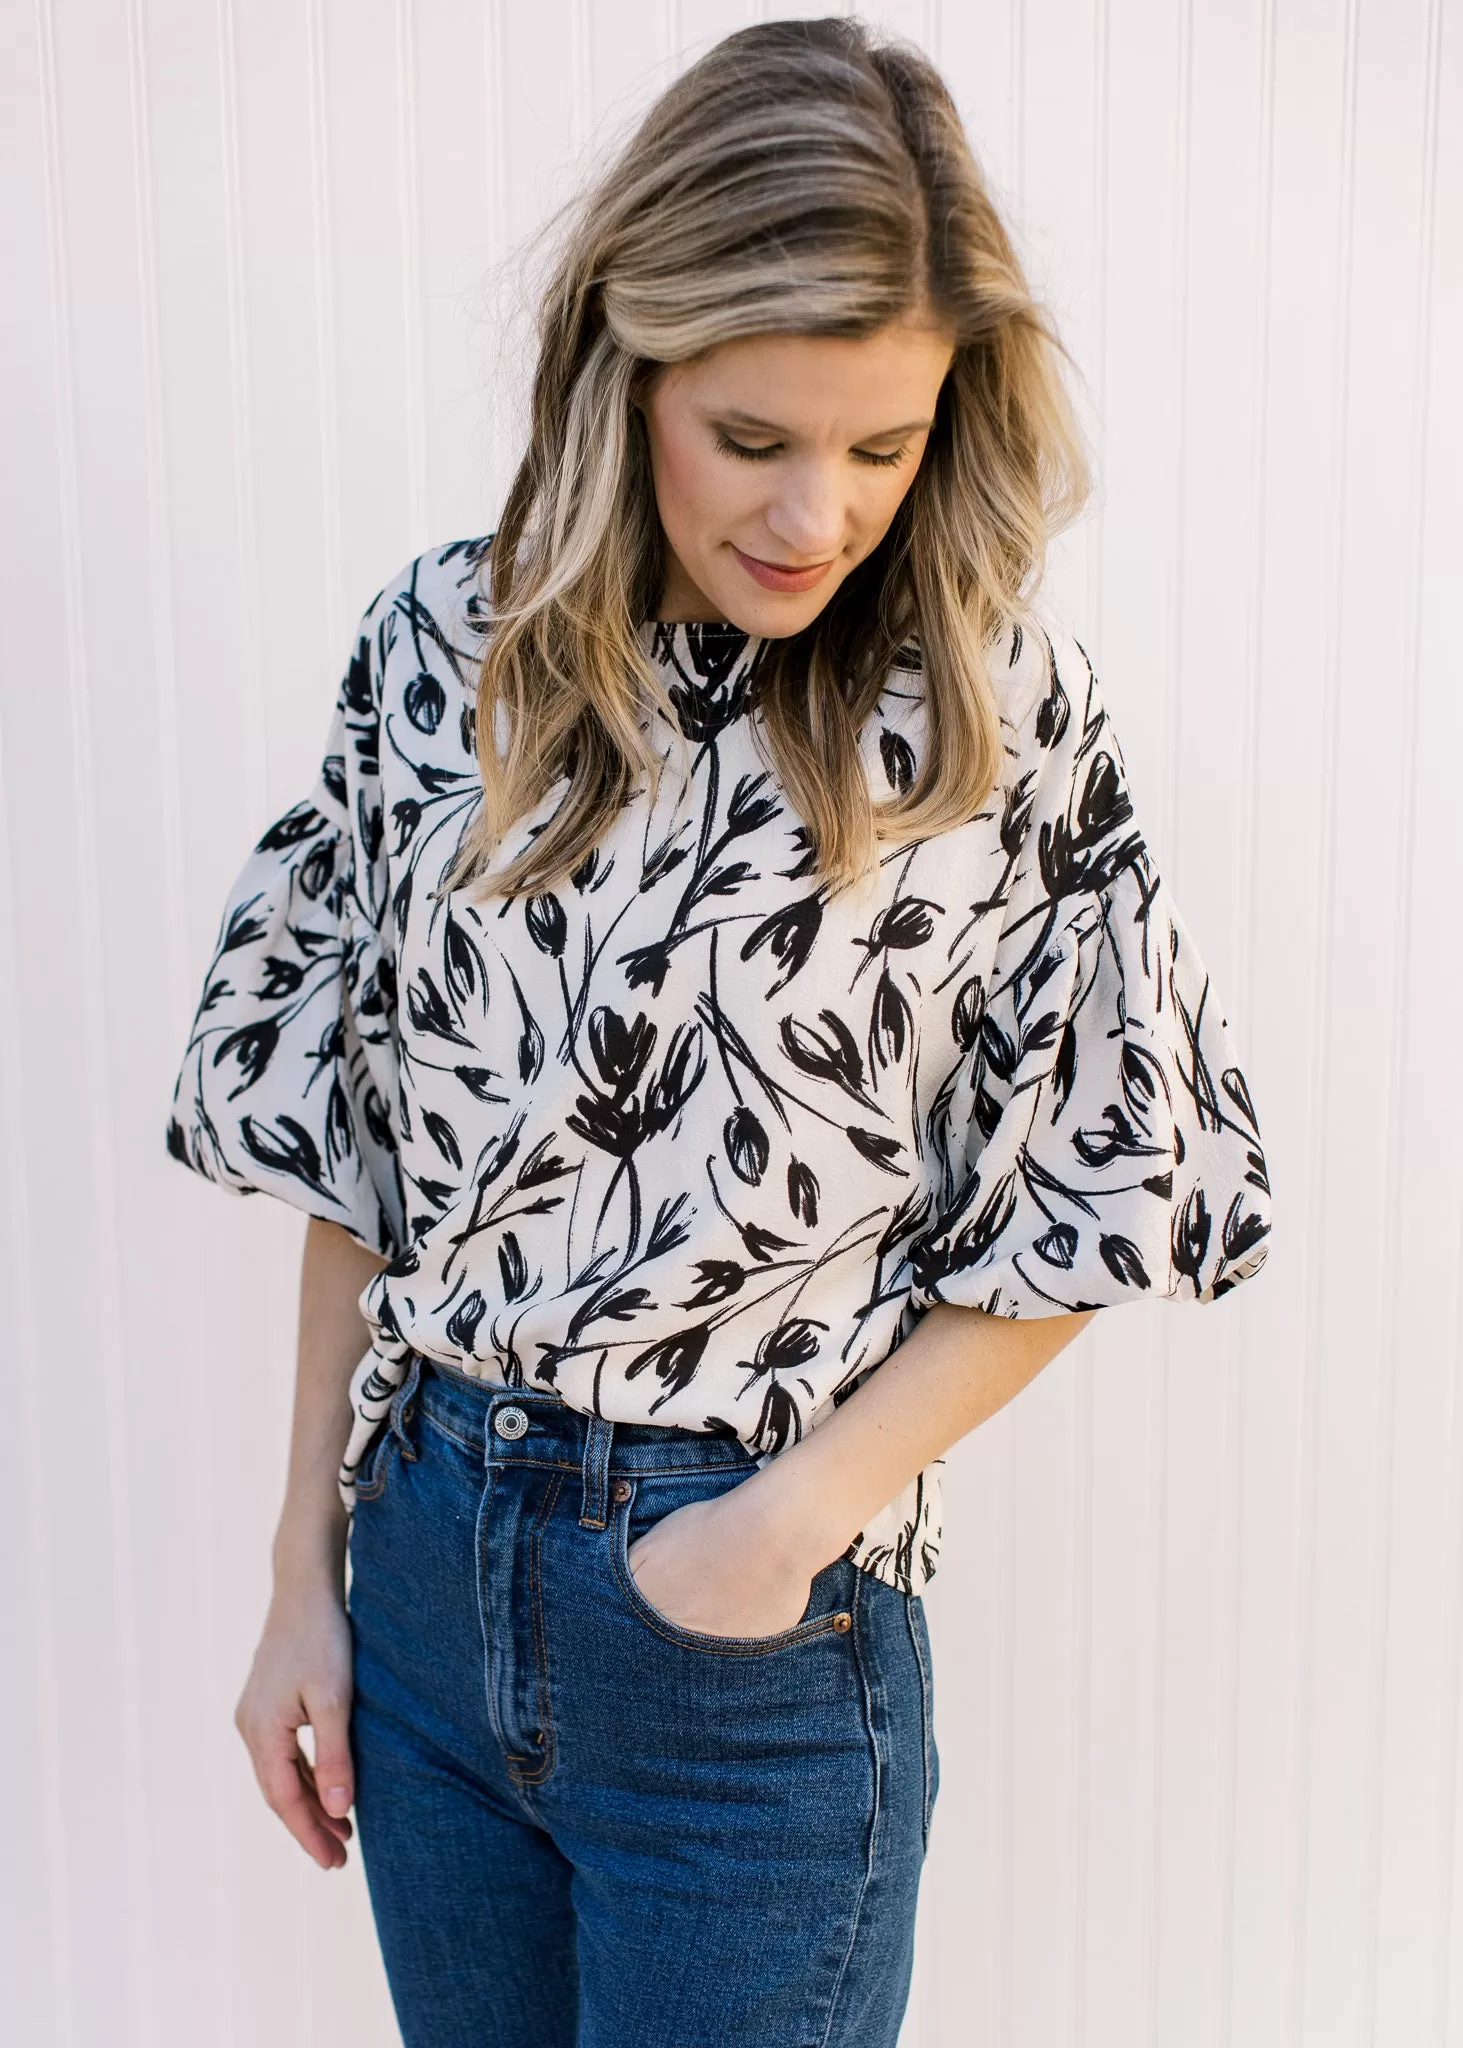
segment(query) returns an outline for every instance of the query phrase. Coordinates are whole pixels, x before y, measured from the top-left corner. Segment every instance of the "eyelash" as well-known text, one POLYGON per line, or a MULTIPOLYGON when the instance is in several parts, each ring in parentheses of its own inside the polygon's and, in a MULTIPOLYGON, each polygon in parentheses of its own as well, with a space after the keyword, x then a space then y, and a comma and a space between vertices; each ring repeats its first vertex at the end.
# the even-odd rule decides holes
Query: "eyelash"
MULTIPOLYGON (((736 442, 717 428, 716 444, 721 452, 742 460, 753 461, 768 459, 777 452, 779 444, 770 444, 766 447, 753 449, 736 442)), ((862 451, 854 451, 857 459, 873 466, 892 467, 902 462, 907 454, 907 443, 889 455, 877 455, 862 451)))

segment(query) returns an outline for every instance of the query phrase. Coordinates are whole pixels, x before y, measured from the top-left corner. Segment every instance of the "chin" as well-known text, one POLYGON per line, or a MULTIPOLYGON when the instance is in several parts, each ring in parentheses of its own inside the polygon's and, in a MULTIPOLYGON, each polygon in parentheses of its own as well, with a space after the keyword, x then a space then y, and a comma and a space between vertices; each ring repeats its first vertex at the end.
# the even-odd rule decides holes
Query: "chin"
POLYGON ((820 605, 814 609, 793 619, 789 619, 785 613, 769 619, 750 630, 754 633, 772 639, 789 638, 811 625, 825 607, 820 605))
POLYGON ((790 637, 809 627, 827 607, 834 592, 825 593, 818 592, 818 602, 796 604, 791 600, 785 600, 781 605, 775 603, 762 608, 765 621, 754 630, 770 638, 790 637))
POLYGON ((791 637, 808 627, 827 606, 839 585, 826 590, 820 587, 811 592, 782 595, 760 592, 750 598, 740 593, 734 601, 729 597, 719 615, 750 635, 771 638, 791 637))

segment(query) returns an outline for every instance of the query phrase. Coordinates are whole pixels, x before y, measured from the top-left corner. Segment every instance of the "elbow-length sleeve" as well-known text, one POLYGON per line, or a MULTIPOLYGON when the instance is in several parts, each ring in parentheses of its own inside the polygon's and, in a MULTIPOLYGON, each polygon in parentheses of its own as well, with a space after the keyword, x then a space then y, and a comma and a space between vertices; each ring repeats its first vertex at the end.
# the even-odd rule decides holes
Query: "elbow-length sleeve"
POLYGON ((232 1192, 271 1192, 316 1217, 338 1223, 366 1247, 389 1258, 404 1246, 403 1200, 398 1161, 398 1062, 393 940, 379 761, 381 643, 373 607, 365 614, 336 701, 315 789, 263 833, 230 891, 176 1086, 166 1142, 173 1157, 232 1192))
POLYGON ((988 981, 975 976, 958 992, 955 1027, 966 1054, 946 1096, 945 1197, 930 1226, 911 1248, 914 1306, 954 1302, 1017 1318, 1099 1307, 1150 1296, 1212 1300, 1259 1270, 1266 1257, 1271 1195, 1254 1105, 1216 990, 1136 822, 1120 752, 1085 654, 1071 641, 1050 647, 1047 687, 1026 732, 1005 814, 1021 836, 1017 870, 988 981))

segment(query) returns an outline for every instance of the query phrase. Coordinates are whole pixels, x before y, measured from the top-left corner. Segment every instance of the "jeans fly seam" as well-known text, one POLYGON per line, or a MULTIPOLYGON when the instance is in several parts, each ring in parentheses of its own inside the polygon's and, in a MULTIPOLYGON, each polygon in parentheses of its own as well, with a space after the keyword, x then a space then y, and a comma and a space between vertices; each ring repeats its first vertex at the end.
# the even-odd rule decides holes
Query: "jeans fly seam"
POLYGON ((510 1771, 522 1784, 538 1784, 546 1779, 554 1768, 556 1744, 549 1684, 547 1641, 542 1598, 541 1549, 543 1532, 563 1483, 562 1473, 556 1473, 546 1489, 544 1502, 531 1530, 529 1545, 529 1576, 533 1610, 541 1730, 544 1736, 544 1754, 536 1769, 518 1771, 515 1756, 504 1749, 510 1771))
POLYGON ((491 1503, 498 1481, 498 1470, 490 1467, 479 1506, 476 1531, 477 1593, 480 1627, 483 1645, 483 1681, 485 1701, 491 1726, 502 1753, 507 1758, 508 1748, 499 1718, 492 1670, 493 1646, 489 1607, 484 1595, 484 1584, 486 1561, 486 1524, 491 1503))

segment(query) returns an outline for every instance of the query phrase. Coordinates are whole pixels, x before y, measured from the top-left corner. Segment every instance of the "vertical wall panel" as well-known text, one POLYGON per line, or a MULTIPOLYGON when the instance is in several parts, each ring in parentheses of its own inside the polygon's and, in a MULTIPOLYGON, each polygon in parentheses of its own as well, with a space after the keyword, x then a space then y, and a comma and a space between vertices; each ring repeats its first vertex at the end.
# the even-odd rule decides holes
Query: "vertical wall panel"
POLYGON ((1393 1309, 1385 1346, 1389 1415, 1379 1454, 1390 1515, 1379 1588, 1381 1645, 1373 1674, 1374 1745, 1366 1910, 1370 1922, 1366 2019, 1378 2035, 1437 2039, 1437 1905, 1415 1912, 1413 1869, 1438 1872, 1452 1814, 1438 1795, 1437 1768, 1448 1721, 1447 1604, 1449 1430, 1456 1365, 1457 1319, 1449 1289, 1431 1316, 1419 1312, 1433 1274, 1451 1274, 1457 1263, 1459 1205, 1441 1146, 1463 1142, 1456 1109, 1442 1122, 1426 1077, 1448 1067, 1460 984, 1451 949, 1438 947, 1439 823, 1451 807, 1439 770, 1460 739, 1455 700, 1444 714, 1423 679, 1436 668, 1437 586, 1426 578, 1429 543, 1449 501, 1457 518, 1460 410, 1444 367, 1459 347, 1453 259, 1460 245, 1455 193, 1438 180, 1454 168, 1442 155, 1443 123, 1457 133, 1458 98, 1443 89, 1443 8, 1433 3, 1417 25, 1408 86, 1414 95, 1415 153, 1405 169, 1416 193, 1396 196, 1416 217, 1410 361, 1396 391, 1407 410, 1405 564, 1396 597, 1403 630, 1397 658, 1395 732, 1403 783, 1396 917, 1398 932, 1389 1096, 1391 1107, 1386 1282, 1393 1309))
MULTIPOLYGON (((946 1555, 931 1597, 942 1768, 906 2048, 1404 2048, 1463 2041, 1463 1465, 1458 947, 1452 937, 1460 708, 1450 604, 1462 539, 1463 20, 1457 0, 883 0, 867 17, 923 43, 942 65, 1025 258, 1073 353, 1098 486, 1088 515, 1055 549, 1048 589, 1102 676, 1144 821, 1246 1049, 1278 1192, 1276 1255, 1263 1282, 1211 1313, 1130 1309, 1099 1324, 951 1457, 946 1555)), ((160 1150, 168 1090, 224 891, 262 825, 309 788, 354 619, 412 551, 492 526, 515 457, 543 222, 679 63, 770 8, 744 0, 208 0, 37 0, 0 11, 0 385, 6 461, 0 493, 0 1272, 12 1483, 1 1499, 4 1795, 0 1930, 7 2035, 31 2048, 375 2045, 396 2039, 359 1868, 322 1878, 263 1809, 230 1719, 266 1603, 290 1392, 299 1219, 192 1182, 160 1150)))
MULTIPOLYGON (((12 1561, 0 1608, 5 1684, 0 1696, 7 1755, 28 1759, 7 1792, 14 1852, 4 1857, 0 1957, 17 2027, 68 2047, 76 2039, 72 1987, 76 1956, 77 1916, 66 1846, 58 1698, 60 1679, 58 1589, 49 1540, 50 1506, 36 1365, 40 1304, 35 1248, 41 1220, 39 1192, 26 1165, 35 1108, 27 1104, 28 1033, 22 994, 21 857, 7 804, 0 818, 0 1107, 3 1118, 3 1280, 11 1309, 3 1350, 12 1423, 12 1466, 17 1481, 1 1493, 5 1553, 12 1561)), ((0 250, 11 288, 0 296, 0 357, 8 400, 6 444, 10 462, 24 471, 31 518, 46 539, 52 537, 55 470, 44 248, 44 146, 36 16, 11 10, 0 16, 0 45, 6 76, 26 82, 0 132, 3 190, 11 196, 0 216, 0 250)), ((0 740, 0 776, 9 787, 18 726, 8 698, 17 650, 14 629, 0 627, 7 677, 6 713, 0 740)))
POLYGON ((1379 1862, 1377 2033, 1380 2038, 1402 2015, 1421 2040, 1453 2041, 1463 2033, 1456 1949, 1460 1607, 1463 1584, 1463 1419, 1459 1410, 1460 1326, 1458 1288, 1463 1269, 1463 1199, 1445 1164, 1463 1141, 1463 1105, 1435 1083, 1457 1060, 1456 1020, 1463 997, 1459 951, 1447 941, 1451 827, 1456 808, 1445 772, 1463 746, 1463 697, 1427 680, 1447 671, 1456 635, 1449 604, 1463 519, 1463 395, 1449 369, 1463 348, 1463 47, 1456 10, 1436 9, 1432 29, 1429 158, 1422 163, 1431 212, 1418 282, 1421 316, 1415 437, 1412 661, 1416 664, 1410 973, 1409 1034, 1403 1043, 1407 1131, 1401 1178, 1397 1352, 1397 1433, 1392 1462, 1399 1531, 1391 1562, 1393 1585, 1411 1592, 1388 1659, 1389 1770, 1379 1862), (1424 1709, 1409 1721, 1410 1700, 1424 1709))
POLYGON ((1305 1967, 1304 2039, 1329 2043, 1367 2040, 1375 2014, 1377 1873, 1383 1693, 1387 1647, 1393 1396, 1399 1360, 1396 1338, 1398 1033, 1403 1027, 1409 920, 1404 916, 1415 690, 1407 649, 1415 525, 1407 516, 1418 452, 1407 426, 1413 417, 1426 93, 1427 11, 1420 6, 1362 15, 1357 25, 1351 116, 1355 157, 1337 283, 1348 339, 1336 401, 1339 514, 1331 536, 1330 676, 1335 724, 1329 912, 1333 937, 1325 984, 1328 1092, 1320 1120, 1329 1179, 1341 1198, 1329 1203, 1321 1270, 1321 1390, 1318 1408, 1314 1691, 1310 1719, 1310 1875, 1301 1927, 1305 1967), (1398 279, 1395 306, 1385 306, 1374 285, 1382 274, 1398 279), (1378 681, 1386 704, 1386 745, 1377 745, 1378 681))

